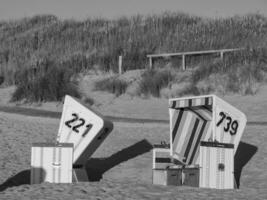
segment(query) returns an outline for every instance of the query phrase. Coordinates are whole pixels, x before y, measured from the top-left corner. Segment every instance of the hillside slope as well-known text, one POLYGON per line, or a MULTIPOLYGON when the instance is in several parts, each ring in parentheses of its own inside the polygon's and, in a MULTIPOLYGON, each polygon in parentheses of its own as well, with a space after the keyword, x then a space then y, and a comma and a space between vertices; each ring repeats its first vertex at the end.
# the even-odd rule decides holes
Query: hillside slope
POLYGON ((48 15, 37 16, 14 21, 4 21, 0 22, 0 76, 4 76, 5 82, 11 84, 16 82, 16 72, 26 68, 34 68, 38 70, 49 67, 50 60, 63 65, 67 68, 72 68, 75 72, 79 72, 94 68, 106 71, 112 70, 117 71, 118 56, 123 54, 123 62, 125 70, 132 69, 144 68, 147 62, 145 55, 149 53, 170 52, 191 51, 211 49, 248 47, 252 48, 266 46, 267 42, 267 19, 263 16, 256 14, 243 16, 239 16, 223 19, 210 19, 202 18, 181 13, 164 13, 159 15, 124 17, 114 20, 110 20, 99 18, 88 19, 83 21, 65 20, 63 21, 54 16, 48 15))

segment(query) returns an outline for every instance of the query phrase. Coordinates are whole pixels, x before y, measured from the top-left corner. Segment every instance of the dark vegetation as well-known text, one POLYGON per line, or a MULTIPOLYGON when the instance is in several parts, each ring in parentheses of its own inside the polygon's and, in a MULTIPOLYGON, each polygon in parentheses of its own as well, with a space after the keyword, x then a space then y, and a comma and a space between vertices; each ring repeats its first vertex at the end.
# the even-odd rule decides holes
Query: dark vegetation
POLYGON ((11 101, 16 101, 20 100, 25 99, 29 101, 59 101, 66 94, 68 94, 76 97, 80 97, 79 91, 77 87, 77 82, 75 78, 73 70, 60 65, 56 65, 55 63, 50 62, 47 67, 48 68, 43 67, 42 70, 32 69, 25 69, 18 71, 15 75, 17 88, 13 95, 11 101))
MULTIPOLYGON (((206 19, 181 13, 166 13, 159 15, 143 16, 139 15, 127 18, 123 17, 116 20, 110 20, 97 18, 81 21, 67 20, 63 21, 54 16, 48 15, 37 16, 14 21, 0 21, 0 83, 7 85, 15 84, 19 87, 14 95, 13 100, 24 98, 35 101, 54 100, 60 99, 64 93, 72 93, 78 95, 72 87, 75 83, 72 75, 94 69, 117 72, 118 55, 122 55, 124 70, 144 68, 147 63, 146 55, 152 53, 169 52, 192 51, 214 49, 247 47, 246 53, 236 54, 222 61, 209 61, 205 57, 201 62, 200 67, 195 70, 192 75, 192 83, 189 89, 198 93, 203 93, 217 89, 212 86, 206 88, 196 87, 201 81, 216 75, 221 77, 226 75, 225 80, 230 83, 224 87, 226 91, 240 92, 240 84, 248 84, 246 93, 254 93, 248 88, 250 82, 260 81, 264 79, 260 74, 266 70, 266 57, 267 35, 267 19, 261 15, 257 14, 220 19, 206 19), (50 79, 58 79, 58 81, 50 79)), ((152 77, 145 74, 139 91, 159 97, 158 89, 167 86, 165 74, 160 79, 155 72, 146 72, 156 79, 149 83, 145 80, 152 77), (152 87, 152 91, 148 91, 147 87, 152 87)), ((124 83, 117 83, 113 80, 106 81, 123 88, 124 83)), ((178 67, 180 60, 172 62, 173 67, 178 67)), ((193 67, 196 63, 193 58, 188 61, 193 67)), ((125 90, 120 91, 113 90, 117 95, 125 90)), ((174 82, 169 77, 167 81, 174 82)))
POLYGON ((176 74, 172 74, 170 70, 148 70, 142 75, 142 79, 139 85, 139 91, 138 89, 139 95, 143 95, 147 96, 151 95, 155 97, 160 97, 160 90, 166 87, 170 86, 170 85, 174 79, 175 75, 176 74))
POLYGON ((113 76, 111 77, 105 78, 101 80, 96 82, 95 85, 95 89, 98 90, 107 91, 116 95, 116 96, 120 96, 120 95, 125 93, 128 85, 128 83, 124 80, 119 79, 117 76, 113 76))

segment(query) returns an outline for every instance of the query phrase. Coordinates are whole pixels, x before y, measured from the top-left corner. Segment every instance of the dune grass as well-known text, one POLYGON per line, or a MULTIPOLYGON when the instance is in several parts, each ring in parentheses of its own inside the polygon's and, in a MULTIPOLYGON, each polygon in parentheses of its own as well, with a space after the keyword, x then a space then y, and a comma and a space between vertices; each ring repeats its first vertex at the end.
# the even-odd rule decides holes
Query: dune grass
POLYGON ((72 70, 63 68, 62 66, 56 66, 55 64, 51 64, 46 70, 42 71, 27 69, 23 69, 16 74, 17 88, 13 94, 11 101, 17 101, 24 100, 32 102, 48 101, 60 101, 67 94, 76 97, 80 97, 79 91, 77 87, 77 81, 75 81, 73 74, 74 74, 72 70))
POLYGON ((196 95, 213 93, 226 94, 236 93, 244 95, 254 95, 260 87, 260 85, 266 83, 267 67, 267 48, 254 48, 256 49, 247 48, 245 50, 225 55, 224 59, 204 60, 200 61, 195 67, 190 69, 186 72, 176 67, 169 63, 167 68, 159 69, 145 72, 139 84, 139 96, 147 96, 151 95, 155 97, 162 97, 162 93, 166 97, 182 96, 187 95, 196 95))
POLYGON ((203 94, 213 92, 218 92, 223 94, 230 93, 239 93, 244 95, 249 94, 255 94, 258 89, 260 84, 266 81, 267 63, 267 48, 257 48, 255 49, 248 49, 226 56, 224 60, 218 60, 214 62, 210 63, 202 63, 199 68, 194 71, 192 75, 192 82, 191 86, 196 89, 196 92, 203 94))
MULTIPOLYGON (((123 55, 123 64, 124 70, 137 69, 144 68, 147 64, 146 54, 165 52, 171 52, 192 51, 213 49, 246 47, 253 48, 267 46, 267 18, 259 14, 251 14, 243 16, 236 16, 228 18, 210 19, 191 16, 187 14, 174 12, 155 15, 124 17, 112 20, 101 18, 89 18, 83 21, 67 20, 61 20, 54 16, 50 15, 41 15, 14 21, 0 21, 0 75, 2 84, 8 85, 17 84, 17 73, 23 69, 31 68, 42 71, 43 69, 39 65, 47 60, 53 60, 60 65, 64 65, 66 69, 73 71, 74 74, 97 68, 97 70, 118 72, 118 56, 123 55)), ((49 63, 43 67, 49 67, 49 63)))
POLYGON ((64 62, 66 66, 73 68, 77 72, 92 68, 95 64, 101 69, 105 71, 113 70, 117 72, 118 56, 122 54, 125 70, 140 68, 144 68, 147 63, 146 54, 150 53, 188 51, 192 51, 209 49, 232 48, 244 47, 249 46, 253 47, 266 45, 267 25, 267 18, 257 14, 218 19, 206 19, 181 13, 164 13, 160 15, 156 15, 124 17, 114 20, 110 20, 99 18, 90 18, 83 21, 66 20, 62 21, 51 15, 44 15, 27 18, 15 21, 4 21, 0 22, 0 63, 1 73, 10 83, 14 82, 12 75, 19 68, 24 68, 30 64, 35 65, 46 57, 57 60, 59 62, 64 62))

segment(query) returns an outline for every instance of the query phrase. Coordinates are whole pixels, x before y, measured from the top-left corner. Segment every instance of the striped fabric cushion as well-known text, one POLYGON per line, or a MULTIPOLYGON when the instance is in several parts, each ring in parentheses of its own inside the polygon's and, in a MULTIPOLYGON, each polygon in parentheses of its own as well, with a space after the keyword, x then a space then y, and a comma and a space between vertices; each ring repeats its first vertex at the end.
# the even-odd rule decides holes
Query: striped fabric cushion
POLYGON ((212 113, 210 109, 204 106, 196 107, 175 109, 172 115, 171 139, 172 145, 171 151, 173 157, 186 165, 197 164, 199 163, 199 149, 200 141, 204 140, 205 141, 209 140, 211 136, 212 132, 212 125, 211 121, 212 117, 212 113))
POLYGON ((169 148, 161 147, 158 144, 157 147, 153 149, 153 164, 152 168, 155 169, 164 169, 170 166, 172 162, 172 160, 170 154, 170 150, 169 148))

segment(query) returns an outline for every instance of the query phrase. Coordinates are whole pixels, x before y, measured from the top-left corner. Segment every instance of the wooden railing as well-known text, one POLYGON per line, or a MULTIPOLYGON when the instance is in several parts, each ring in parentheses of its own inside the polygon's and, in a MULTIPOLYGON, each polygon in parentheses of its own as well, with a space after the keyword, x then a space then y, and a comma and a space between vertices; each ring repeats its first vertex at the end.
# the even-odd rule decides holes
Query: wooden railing
POLYGON ((182 57, 182 69, 185 70, 186 68, 186 56, 191 55, 196 55, 213 54, 219 54, 221 59, 223 59, 224 53, 229 52, 240 51, 246 49, 244 48, 237 48, 233 49, 226 49, 212 50, 196 51, 186 52, 170 53, 154 54, 150 54, 146 56, 149 58, 149 68, 152 69, 153 65, 153 58, 163 57, 167 57, 180 56, 182 57))

